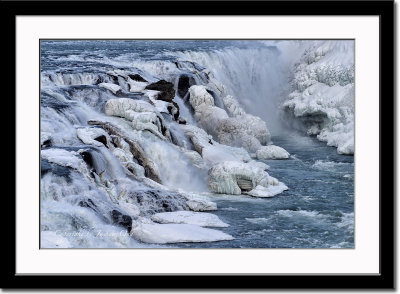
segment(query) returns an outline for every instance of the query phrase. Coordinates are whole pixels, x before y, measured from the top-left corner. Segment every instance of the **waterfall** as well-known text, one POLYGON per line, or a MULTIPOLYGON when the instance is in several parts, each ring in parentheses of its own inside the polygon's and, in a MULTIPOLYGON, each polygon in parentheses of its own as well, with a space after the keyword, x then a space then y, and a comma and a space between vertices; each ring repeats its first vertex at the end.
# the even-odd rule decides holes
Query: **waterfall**
POLYGON ((278 111, 280 101, 282 98, 283 90, 287 88, 288 74, 288 66, 282 59, 279 51, 276 46, 272 46, 260 45, 260 48, 243 49, 237 48, 227 48, 219 50, 205 51, 184 51, 171 53, 178 57, 179 59, 193 61, 210 70, 218 81, 219 81, 226 87, 227 93, 238 99, 246 111, 262 118, 267 124, 272 131, 277 131, 280 127, 278 111))

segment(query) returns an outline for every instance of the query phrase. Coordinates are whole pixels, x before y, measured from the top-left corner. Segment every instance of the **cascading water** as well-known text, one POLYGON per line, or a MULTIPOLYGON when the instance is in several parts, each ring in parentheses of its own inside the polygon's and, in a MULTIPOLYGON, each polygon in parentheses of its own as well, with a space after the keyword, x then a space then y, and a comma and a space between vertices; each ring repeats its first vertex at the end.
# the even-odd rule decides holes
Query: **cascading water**
POLYGON ((281 59, 276 47, 265 46, 261 48, 251 49, 227 48, 227 49, 211 51, 187 51, 174 53, 182 60, 190 60, 202 65, 213 73, 216 79, 226 87, 227 93, 236 97, 247 111, 262 118, 271 130, 279 130, 280 124, 277 114, 277 110, 284 91, 288 87, 287 78, 287 69, 281 59))
POLYGON ((155 244, 171 243, 176 247, 353 247, 353 157, 345 157, 321 143, 293 132, 283 132, 281 119, 282 105, 292 91, 293 67, 308 45, 300 42, 246 41, 44 41, 41 45, 41 247, 121 248, 152 247, 166 246, 155 244), (205 211, 212 211, 230 226, 216 230, 203 227, 218 226, 216 221, 203 225, 188 219, 160 222, 159 212, 195 211, 204 223, 211 218, 205 211), (287 157, 290 152, 290 160, 270 160, 271 156, 287 157), (238 190, 240 195, 213 194, 222 192, 238 190), (289 153, 276 147, 268 149, 272 141, 286 149, 289 153), (253 198, 244 194, 265 197, 280 194, 276 197, 267 199, 253 198))

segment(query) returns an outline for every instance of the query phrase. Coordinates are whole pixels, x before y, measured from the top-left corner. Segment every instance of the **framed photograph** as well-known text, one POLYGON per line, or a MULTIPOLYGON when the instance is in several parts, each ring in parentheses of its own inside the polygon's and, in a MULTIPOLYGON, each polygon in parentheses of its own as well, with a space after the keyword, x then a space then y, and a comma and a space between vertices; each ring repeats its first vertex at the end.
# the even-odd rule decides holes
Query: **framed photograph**
POLYGON ((1 46, 7 67, 3 72, 5 109, 15 107, 15 139, 15 198, 5 195, 6 248, 3 252, 2 288, 135 288, 161 289, 364 288, 394 288, 393 93, 393 1, 295 1, 220 2, 153 2, 109 2, 78 2, 0 2, 5 43, 1 46))

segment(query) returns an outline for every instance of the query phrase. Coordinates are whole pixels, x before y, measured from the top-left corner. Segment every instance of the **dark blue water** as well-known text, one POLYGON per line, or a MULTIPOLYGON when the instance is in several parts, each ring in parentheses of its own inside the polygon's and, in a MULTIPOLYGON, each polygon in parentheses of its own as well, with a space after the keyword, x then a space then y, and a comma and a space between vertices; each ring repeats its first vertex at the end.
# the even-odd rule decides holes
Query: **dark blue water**
POLYGON ((269 174, 277 178, 288 186, 290 189, 272 198, 255 198, 248 196, 217 196, 212 200, 218 203, 218 211, 214 213, 231 226, 222 230, 236 237, 234 241, 227 241, 199 244, 183 244, 179 247, 247 248, 354 248, 354 157, 337 154, 336 148, 330 147, 314 138, 303 136, 299 134, 289 133, 284 136, 273 137, 274 143, 285 148, 293 157, 287 160, 271 160, 265 161, 270 167, 269 174))

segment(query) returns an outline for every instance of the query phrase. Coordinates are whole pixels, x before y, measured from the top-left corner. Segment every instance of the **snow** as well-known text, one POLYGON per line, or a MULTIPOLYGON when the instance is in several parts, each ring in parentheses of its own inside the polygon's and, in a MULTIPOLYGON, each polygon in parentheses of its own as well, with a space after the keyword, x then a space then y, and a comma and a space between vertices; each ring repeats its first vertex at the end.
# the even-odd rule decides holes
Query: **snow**
POLYGON ((104 88, 109 90, 115 94, 122 89, 121 88, 119 85, 108 83, 100 83, 99 86, 100 87, 104 88))
POLYGON ((217 230, 201 227, 196 225, 184 224, 156 224, 140 223, 133 227, 130 235, 134 238, 142 242, 147 243, 165 244, 169 243, 192 242, 211 242, 227 240, 234 240, 232 236, 217 230))
POLYGON ((145 96, 149 98, 149 99, 154 105, 158 112, 160 112, 169 113, 168 109, 167 107, 171 104, 167 102, 162 100, 157 100, 157 97, 160 92, 159 91, 151 90, 144 90, 143 92, 145 96))
POLYGON ((257 159, 261 160, 276 159, 287 159, 291 156, 290 155, 286 150, 278 146, 273 145, 269 145, 267 146, 263 146, 259 149, 256 152, 257 159))
POLYGON ((127 81, 130 87, 130 92, 139 92, 143 91, 148 84, 149 83, 143 82, 135 81, 131 79, 128 76, 127 81))
POLYGON ((153 106, 149 103, 144 101, 139 100, 135 100, 128 98, 119 98, 117 99, 112 99, 108 100, 105 106, 105 111, 107 115, 124 117, 125 118, 131 120, 130 115, 135 112, 154 112, 155 110, 153 106))
POLYGON ((209 189, 215 193, 239 195, 243 193, 238 183, 239 179, 250 181, 252 189, 248 194, 259 197, 269 197, 264 195, 275 195, 287 189, 287 187, 276 179, 270 176, 264 169, 251 164, 239 162, 228 161, 216 165, 209 170, 209 189), (257 190, 252 193, 251 192, 255 189, 257 190), (263 188, 257 187, 258 186, 262 186, 263 188))
POLYGON ((41 150, 41 157, 46 160, 53 163, 63 166, 72 168, 82 172, 86 174, 88 174, 86 164, 80 156, 78 152, 72 151, 68 151, 63 149, 53 148, 49 148, 51 149, 47 149, 41 150))
POLYGON ((151 218, 154 222, 165 224, 173 223, 178 224, 186 224, 197 225, 203 227, 228 227, 229 225, 223 222, 215 215, 209 213, 188 211, 175 211, 173 212, 166 212, 154 214, 151 218))
POLYGON ((190 103, 194 109, 203 104, 206 106, 214 106, 214 100, 211 94, 208 93, 206 87, 204 86, 198 85, 194 85, 189 88, 190 98, 190 103))
POLYGON ((104 129, 89 127, 83 127, 85 128, 81 128, 77 129, 77 135, 80 140, 84 143, 90 145, 94 145, 99 147, 104 146, 103 143, 100 142, 94 139, 101 136, 105 136, 107 140, 107 142, 110 142, 111 138, 109 137, 108 133, 103 130, 104 129))
POLYGON ((260 198, 268 197, 272 197, 283 192, 284 191, 288 189, 288 187, 284 184, 280 182, 279 181, 278 185, 270 185, 267 187, 263 187, 265 186, 258 185, 252 190, 248 192, 245 192, 245 194, 255 197, 262 197, 260 198))

